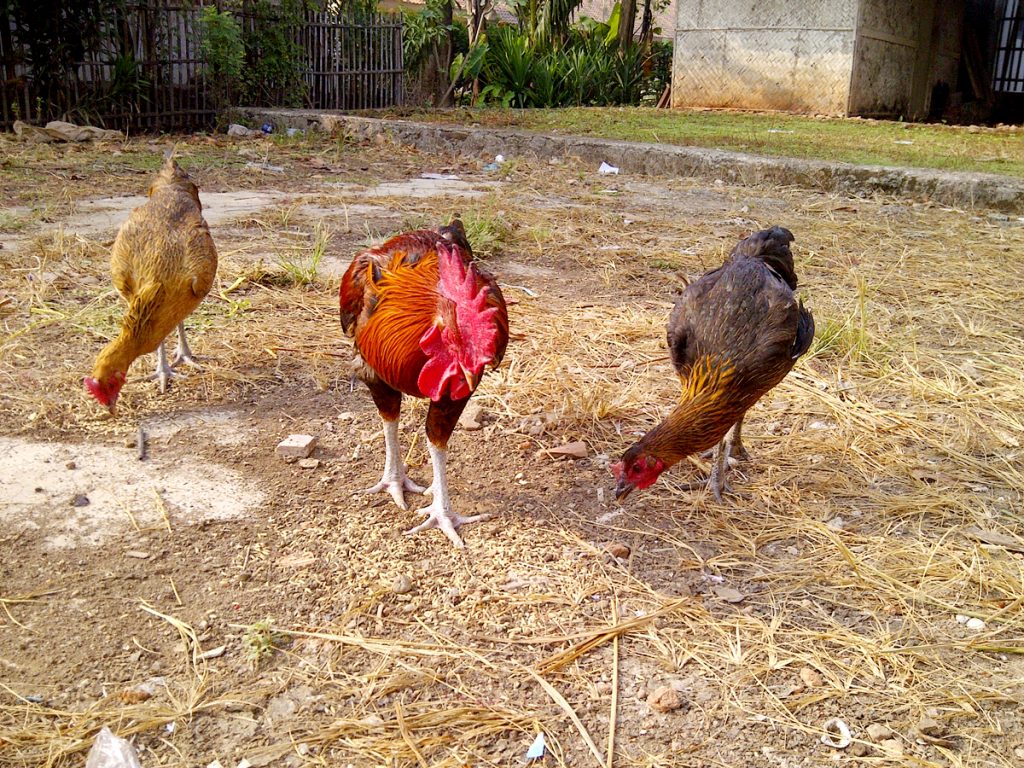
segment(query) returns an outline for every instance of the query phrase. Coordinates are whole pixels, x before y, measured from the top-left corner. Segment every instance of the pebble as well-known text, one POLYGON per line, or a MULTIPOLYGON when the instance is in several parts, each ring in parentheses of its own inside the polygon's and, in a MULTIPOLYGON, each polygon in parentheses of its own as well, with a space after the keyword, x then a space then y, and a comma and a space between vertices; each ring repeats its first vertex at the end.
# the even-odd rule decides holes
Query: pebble
POLYGON ((669 686, 660 686, 648 696, 647 702, 653 711, 661 713, 666 713, 680 709, 684 703, 683 699, 679 692, 669 686))
POLYGON ((589 454, 587 446, 583 441, 575 441, 554 448, 546 449, 542 451, 555 458, 567 457, 579 459, 586 458, 589 454))
POLYGON ((66 469, 70 470, 74 470, 77 466, 75 461, 68 461, 65 465, 66 469))
POLYGON ((610 683, 601 681, 603 682, 598 682, 595 686, 597 693, 602 696, 610 696, 612 693, 612 686, 610 683))
POLYGON ((891 729, 883 724, 877 723, 872 723, 867 728, 867 734, 872 741, 878 742, 883 740, 891 734, 891 729))
POLYGON ((609 542, 604 546, 605 551, 613 557, 622 560, 628 559, 631 553, 630 547, 620 542, 609 542))
POLYGON ((805 687, 810 688, 815 688, 820 687, 825 683, 820 673, 809 667, 803 667, 799 672, 799 676, 805 687))
POLYGON ((276 450, 278 455, 287 458, 306 458, 312 453, 316 446, 318 440, 315 436, 300 434, 292 434, 279 443, 276 450))
POLYGON ((70 502, 70 505, 74 507, 84 507, 90 505, 90 500, 86 495, 82 494, 78 494, 73 497, 70 502))
POLYGON ((713 591, 719 599, 729 603, 738 603, 743 601, 746 597, 741 592, 731 587, 720 585, 713 586, 713 591))
POLYGON ((917 731, 926 736, 937 738, 943 736, 945 729, 942 723, 933 718, 926 715, 919 722, 917 726, 917 731))
POLYGON ((973 617, 968 619, 966 623, 966 627, 971 630, 975 631, 979 631, 985 628, 985 623, 981 618, 973 617))
POLYGON ((904 753, 904 748, 902 742, 896 739, 887 739, 880 742, 879 747, 890 756, 901 757, 904 753))
POLYGON ((125 552, 125 556, 136 559, 145 560, 150 558, 150 554, 146 552, 138 550, 128 550, 125 552))
POLYGON ((478 404, 470 403, 464 410, 459 419, 458 423, 461 428, 467 431, 475 431, 480 430, 483 426, 483 421, 484 409, 478 404))
POLYGON ((402 574, 395 578, 391 586, 392 592, 396 594, 406 594, 412 591, 413 585, 411 578, 404 574, 402 574))
POLYGON ((299 467, 305 469, 315 469, 319 467, 321 463, 319 459, 313 458, 302 458, 297 462, 299 467))

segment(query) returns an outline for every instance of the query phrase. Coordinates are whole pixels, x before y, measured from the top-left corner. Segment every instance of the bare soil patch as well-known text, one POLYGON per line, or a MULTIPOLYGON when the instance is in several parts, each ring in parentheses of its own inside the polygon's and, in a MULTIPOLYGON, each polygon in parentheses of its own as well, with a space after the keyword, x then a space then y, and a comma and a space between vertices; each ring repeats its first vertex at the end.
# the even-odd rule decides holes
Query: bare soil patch
MULTIPOLYGON (((1024 389, 1022 228, 1015 223, 937 206, 655 177, 598 177, 586 168, 516 159, 489 173, 486 158, 427 155, 399 146, 323 137, 245 142, 196 136, 179 140, 179 160, 198 180, 222 260, 215 290, 187 322, 203 366, 159 396, 144 358, 130 372, 118 420, 106 419, 81 391, 81 379, 122 314, 106 273, 109 244, 168 142, 33 148, 2 140, 0 330, 0 764, 77 767, 103 724, 134 740, 145 766, 268 765, 520 766, 538 731, 547 737, 546 765, 689 766, 733 765, 1012 766, 1024 761, 1024 569, 1021 508, 1024 389), (439 532, 403 537, 417 515, 356 491, 378 480, 384 453, 378 417, 365 391, 351 389, 337 313, 337 278, 353 251, 394 231, 442 221, 457 210, 470 222, 510 300, 514 339, 502 368, 486 377, 474 400, 484 408, 482 430, 456 432, 451 448, 452 500, 463 514, 490 513, 494 518, 465 530, 467 551, 456 553, 439 532), (673 405, 679 391, 663 346, 673 290, 721 259, 738 237, 775 222, 795 231, 798 272, 820 332, 812 353, 750 413, 744 435, 755 462, 737 467, 734 485, 749 496, 724 504, 679 489, 699 468, 681 465, 654 488, 615 505, 606 464, 673 405), (274 456, 276 442, 295 431, 319 436, 318 466, 307 469, 274 456), (542 451, 576 439, 588 444, 588 458, 556 461, 542 451), (832 717, 847 724, 854 740, 842 750, 821 743, 832 717), (140 462, 132 442, 140 426, 147 435, 147 458, 140 462), (456 174, 459 182, 423 178, 423 173, 456 174)), ((406 402, 401 437, 416 480, 430 472, 422 431, 424 404, 406 402)))

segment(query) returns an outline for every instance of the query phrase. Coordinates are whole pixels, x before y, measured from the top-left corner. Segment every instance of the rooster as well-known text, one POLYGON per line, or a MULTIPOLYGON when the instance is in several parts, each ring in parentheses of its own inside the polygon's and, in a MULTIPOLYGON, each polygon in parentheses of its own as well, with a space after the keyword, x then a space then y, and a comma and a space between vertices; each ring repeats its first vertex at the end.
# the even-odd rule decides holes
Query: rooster
POLYGON ((455 217, 447 227, 403 233, 357 255, 344 275, 340 290, 340 319, 345 334, 353 338, 357 352, 355 374, 366 383, 384 424, 385 462, 382 480, 365 493, 387 491, 401 509, 408 509, 405 492, 431 494, 431 504, 419 510, 427 519, 406 533, 411 534, 435 527, 443 531, 457 548, 464 546, 457 529, 484 516, 462 517, 451 510, 446 470, 447 446, 452 431, 487 366, 496 367, 502 359, 509 337, 507 307, 496 281, 472 260, 472 252, 461 221, 455 217), (403 394, 430 399, 425 429, 433 468, 432 485, 426 490, 409 479, 399 448, 398 422, 403 394))
POLYGON ((172 157, 168 157, 148 191, 149 200, 132 212, 117 234, 111 253, 111 270, 114 286, 128 304, 119 335, 101 351, 95 362, 92 375, 84 379, 85 389, 113 414, 130 366, 141 355, 157 351, 157 364, 153 378, 158 379, 161 392, 165 392, 174 367, 181 363, 196 365, 186 339, 183 320, 190 315, 211 289, 217 268, 217 252, 203 215, 197 187, 172 157), (174 359, 168 364, 163 340, 177 327, 178 345, 174 359))
POLYGON ((705 274, 677 298, 666 331, 672 361, 680 377, 683 390, 681 403, 658 425, 625 451, 621 461, 610 467, 617 480, 615 495, 621 500, 634 489, 652 485, 664 471, 688 455, 714 447, 708 486, 719 503, 728 487, 726 473, 730 456, 747 457, 740 438, 744 414, 760 397, 781 381, 810 346, 814 335, 814 319, 795 294, 797 278, 789 244, 795 239, 789 230, 777 226, 742 239, 722 266, 705 274))

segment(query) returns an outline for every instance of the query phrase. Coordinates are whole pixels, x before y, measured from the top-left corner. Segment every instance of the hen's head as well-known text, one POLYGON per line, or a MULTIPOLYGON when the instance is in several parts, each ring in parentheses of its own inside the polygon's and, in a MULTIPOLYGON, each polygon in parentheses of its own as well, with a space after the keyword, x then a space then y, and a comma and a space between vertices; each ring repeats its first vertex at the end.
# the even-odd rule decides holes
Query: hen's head
POLYGON ((419 376, 418 383, 422 393, 436 402, 447 390, 450 398, 456 400, 466 398, 474 391, 486 365, 494 363, 498 343, 497 308, 487 305, 489 289, 473 265, 464 263, 458 245, 439 243, 437 249, 439 276, 438 286, 444 308, 438 315, 438 319, 420 339, 420 346, 428 359, 419 376))
POLYGON ((662 472, 666 469, 667 465, 665 461, 646 452, 645 448, 639 443, 629 448, 624 454, 620 461, 612 465, 610 469, 617 481, 615 492, 616 499, 622 501, 633 489, 643 489, 655 483, 662 472))
POLYGON ((85 377, 84 384, 86 391, 90 394, 101 404, 109 410, 113 416, 116 412, 116 404, 120 390, 126 379, 126 372, 114 371, 105 377, 95 378, 91 376, 85 377))
POLYGON ((149 187, 148 196, 152 197, 159 190, 169 187, 175 187, 184 191, 201 207, 198 192, 198 188, 186 171, 179 166, 173 156, 168 155, 160 171, 149 187))

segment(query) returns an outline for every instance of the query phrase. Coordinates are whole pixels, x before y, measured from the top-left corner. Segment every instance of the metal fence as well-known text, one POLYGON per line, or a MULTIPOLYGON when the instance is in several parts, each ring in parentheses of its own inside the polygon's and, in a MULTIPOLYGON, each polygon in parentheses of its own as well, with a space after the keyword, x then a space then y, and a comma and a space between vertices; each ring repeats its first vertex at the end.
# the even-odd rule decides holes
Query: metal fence
MULTIPOLYGON (((150 130, 183 130, 210 126, 216 113, 215 87, 223 95, 223 83, 210 83, 202 51, 199 18, 203 2, 188 3, 177 0, 148 0, 115 4, 83 37, 73 56, 43 48, 23 20, 0 11, 0 129, 9 129, 17 119, 40 123, 56 118, 111 127, 150 130)), ((404 92, 401 15, 375 14, 352 19, 336 12, 308 9, 299 23, 286 28, 286 34, 298 47, 296 82, 304 84, 303 93, 264 90, 249 106, 285 106, 298 104, 315 109, 380 108, 401 105, 404 92)), ((245 31, 255 32, 260 24, 275 24, 275 20, 240 13, 237 17, 245 31)))

